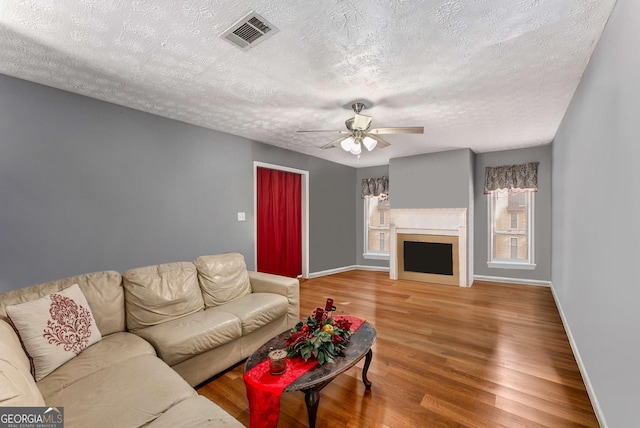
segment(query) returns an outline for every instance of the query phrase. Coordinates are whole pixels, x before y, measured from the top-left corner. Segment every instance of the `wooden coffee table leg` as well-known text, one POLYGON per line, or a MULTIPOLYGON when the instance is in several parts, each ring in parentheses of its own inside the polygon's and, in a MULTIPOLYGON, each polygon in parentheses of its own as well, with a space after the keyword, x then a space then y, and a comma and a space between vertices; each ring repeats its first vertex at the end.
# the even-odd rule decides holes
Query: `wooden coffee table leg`
POLYGON ((305 390, 305 400, 307 408, 309 424, 309 428, 315 428, 316 419, 318 406, 320 397, 319 391, 315 388, 305 390))
POLYGON ((366 389, 370 389, 372 384, 371 383, 368 379, 367 376, 368 369, 372 359, 372 351, 370 348, 366 355, 365 360, 365 364, 364 364, 362 376, 364 385, 366 389))

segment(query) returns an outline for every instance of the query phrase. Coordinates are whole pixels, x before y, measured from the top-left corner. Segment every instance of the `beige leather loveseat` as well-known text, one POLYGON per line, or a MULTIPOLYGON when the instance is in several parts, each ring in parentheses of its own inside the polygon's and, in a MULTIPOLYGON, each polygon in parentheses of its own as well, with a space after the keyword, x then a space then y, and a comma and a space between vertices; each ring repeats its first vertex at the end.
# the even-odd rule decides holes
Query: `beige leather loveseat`
POLYGON ((9 292, 0 296, 0 405, 13 406, 36 405, 64 406, 65 427, 111 426, 124 427, 243 426, 213 403, 198 395, 192 387, 244 359, 271 337, 293 326, 299 319, 299 282, 295 279, 247 271, 241 254, 233 253, 198 258, 195 262, 178 262, 129 270, 122 275, 109 271, 81 275, 9 292), (30 371, 30 362, 21 345, 19 338, 7 321, 6 306, 32 301, 67 288, 77 283, 87 301, 102 337, 100 341, 90 346, 36 383, 30 371))

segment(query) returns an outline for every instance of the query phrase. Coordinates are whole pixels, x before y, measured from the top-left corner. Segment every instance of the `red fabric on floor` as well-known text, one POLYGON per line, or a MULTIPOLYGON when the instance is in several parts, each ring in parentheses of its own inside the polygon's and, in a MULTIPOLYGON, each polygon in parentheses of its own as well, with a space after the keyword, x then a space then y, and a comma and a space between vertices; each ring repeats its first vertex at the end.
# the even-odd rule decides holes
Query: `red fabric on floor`
MULTIPOLYGON (((287 358, 287 368, 285 374, 274 376, 269 373, 269 362, 268 358, 258 364, 248 371, 243 376, 246 388, 250 411, 250 428, 277 428, 280 408, 280 398, 284 389, 301 376, 318 364, 317 359, 311 359, 305 362, 302 358, 296 357, 292 359, 287 358)), ((335 316, 334 319, 346 319, 352 322, 351 330, 355 332, 366 320, 351 316, 335 316)))

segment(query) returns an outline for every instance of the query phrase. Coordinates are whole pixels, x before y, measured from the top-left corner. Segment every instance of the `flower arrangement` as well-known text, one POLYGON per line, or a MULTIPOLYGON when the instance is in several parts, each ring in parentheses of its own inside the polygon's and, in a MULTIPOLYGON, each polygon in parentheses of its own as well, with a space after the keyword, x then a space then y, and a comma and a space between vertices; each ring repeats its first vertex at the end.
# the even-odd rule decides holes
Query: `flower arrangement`
POLYGON ((319 364, 329 363, 333 362, 335 357, 347 346, 349 339, 352 334, 350 321, 342 318, 335 319, 330 315, 335 309, 332 299, 327 299, 327 303, 325 309, 317 308, 312 315, 305 320, 298 323, 291 329, 290 336, 286 342, 287 352, 289 357, 300 356, 306 361, 312 358, 317 358, 319 364))

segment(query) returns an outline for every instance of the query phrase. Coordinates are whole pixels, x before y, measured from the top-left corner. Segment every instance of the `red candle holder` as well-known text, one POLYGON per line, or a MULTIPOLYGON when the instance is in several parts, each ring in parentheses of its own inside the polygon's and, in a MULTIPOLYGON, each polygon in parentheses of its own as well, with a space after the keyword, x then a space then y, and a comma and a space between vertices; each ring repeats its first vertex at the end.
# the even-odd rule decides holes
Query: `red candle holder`
POLYGON ((324 310, 328 312, 335 310, 333 305, 334 301, 332 298, 327 298, 324 310))

